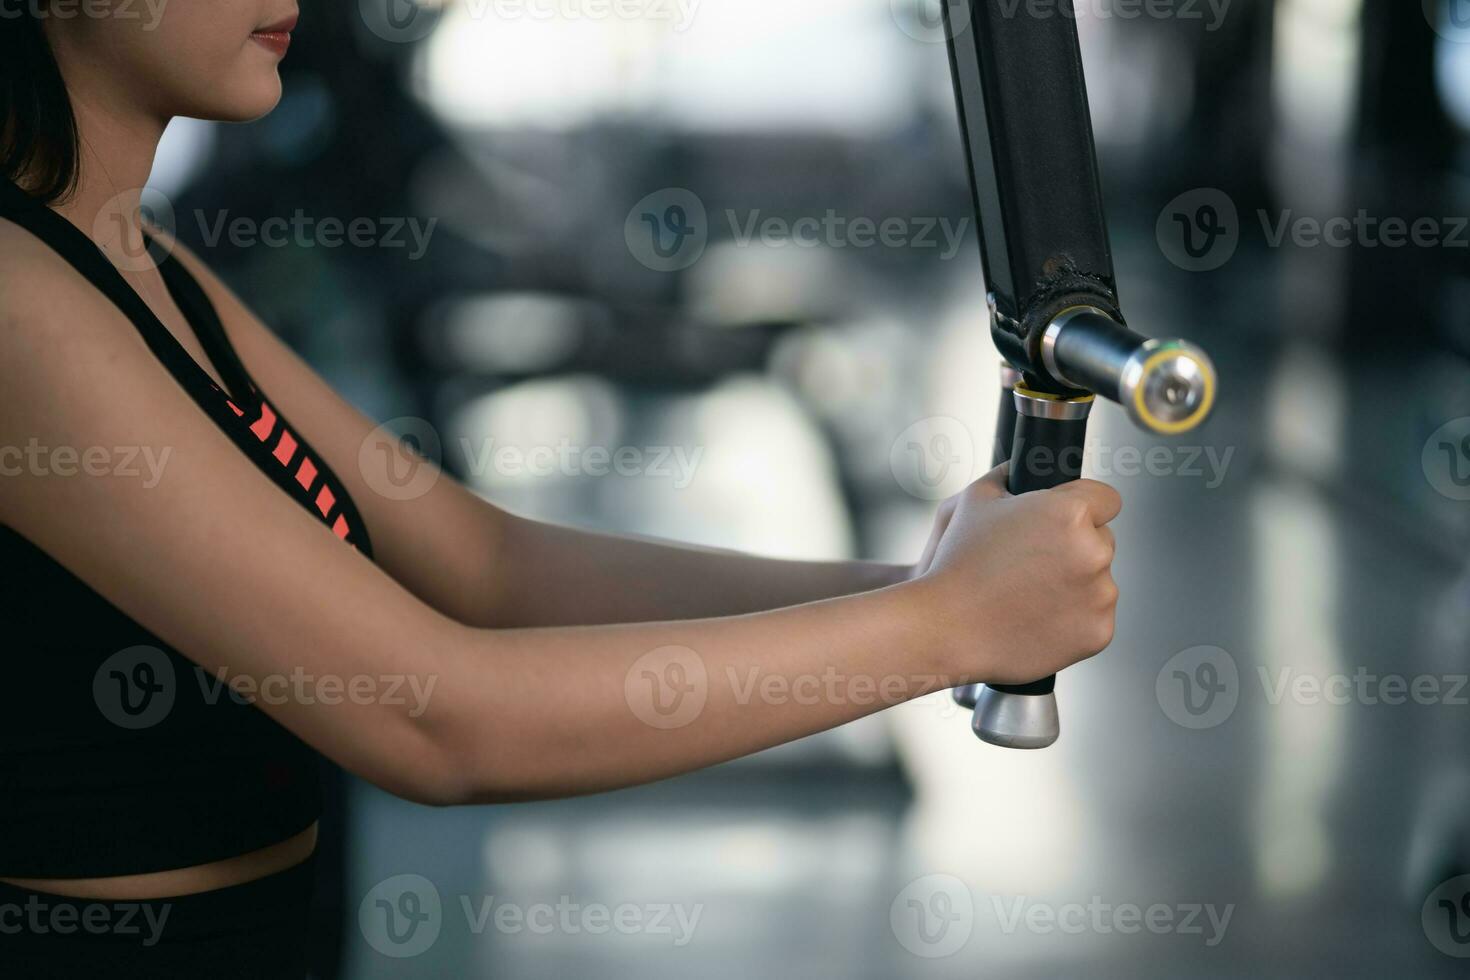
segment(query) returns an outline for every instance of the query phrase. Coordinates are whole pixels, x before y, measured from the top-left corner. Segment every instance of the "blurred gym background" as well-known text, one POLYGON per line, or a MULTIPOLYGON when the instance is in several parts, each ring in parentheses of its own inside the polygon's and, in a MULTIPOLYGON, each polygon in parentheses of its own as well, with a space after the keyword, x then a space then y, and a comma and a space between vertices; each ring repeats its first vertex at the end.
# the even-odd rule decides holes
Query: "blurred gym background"
MULTIPOLYGON (((1454 0, 1076 0, 1122 300, 1135 329, 1199 341, 1221 367, 1223 398, 1206 428, 1165 449, 1108 406, 1094 414, 1088 472, 1120 488, 1120 628, 1111 650, 1062 678, 1064 738, 1046 753, 1009 753, 978 744, 944 691, 839 731, 669 783, 571 802, 447 811, 418 808, 338 776, 324 856, 318 977, 337 977, 1097 977, 1461 976, 1470 941, 1470 583, 1470 46, 1470 3, 1454 0), (406 880, 440 900, 430 942, 395 948, 368 923, 377 900, 406 880)), ((415 438, 488 499, 542 518, 798 557, 916 558, 937 499, 988 468, 997 376, 937 0, 368 0, 305 4, 276 113, 248 127, 176 122, 154 172, 179 234, 357 405, 415 438), (221 231, 220 219, 262 222, 368 219, 375 242, 337 244, 309 230, 264 243, 221 231), (625 453, 623 466, 597 465, 588 450, 625 453), (556 446, 570 465, 523 462, 556 446)), ((1065 16, 1070 4, 1020 0, 1038 15, 1065 16)))

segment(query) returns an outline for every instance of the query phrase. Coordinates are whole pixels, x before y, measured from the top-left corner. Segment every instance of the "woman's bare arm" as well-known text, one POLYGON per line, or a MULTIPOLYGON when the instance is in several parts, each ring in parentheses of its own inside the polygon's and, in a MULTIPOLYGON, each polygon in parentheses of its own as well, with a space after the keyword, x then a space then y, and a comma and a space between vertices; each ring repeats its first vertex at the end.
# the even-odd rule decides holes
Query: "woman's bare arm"
POLYGON ((344 481, 364 515, 380 565, 430 606, 462 623, 475 626, 551 626, 684 619, 760 611, 880 588, 907 579, 909 567, 871 562, 813 562, 787 561, 557 526, 512 515, 482 499, 443 474, 422 495, 398 500, 375 491, 390 465, 408 467, 409 459, 390 460, 375 446, 365 455, 360 450, 377 430, 267 328, 196 256, 179 246, 175 253, 206 288, 242 358, 265 390, 344 481))
POLYGON ((614 626, 490 631, 465 627, 426 605, 341 541, 264 477, 187 397, 118 312, 68 268, 17 257, 0 278, 0 448, 40 444, 79 455, 147 447, 166 463, 155 482, 125 475, 8 470, 0 494, 0 521, 24 535, 124 611, 212 675, 255 683, 307 677, 306 697, 297 686, 259 706, 324 754, 392 793, 434 803, 530 798, 601 790, 683 772, 834 726, 944 684, 983 678, 1006 680, 1045 675, 1101 648, 1111 627, 1113 593, 1105 572, 1111 554, 1097 530, 1116 511, 1109 491, 1094 484, 1069 492, 1002 500, 998 481, 977 485, 959 505, 924 579, 873 592, 747 616, 614 626), (395 679, 426 695, 399 703, 377 696, 328 701, 311 678, 340 690, 365 682, 376 695, 395 679), (1059 590, 1068 598, 1062 610, 1050 607, 1059 590))
POLYGON ((860 561, 817 562, 773 559, 731 551, 673 544, 659 540, 597 533, 503 514, 500 535, 503 546, 497 568, 498 586, 493 592, 492 622, 508 626, 577 625, 683 619, 757 612, 878 589, 908 580, 911 567, 860 561))

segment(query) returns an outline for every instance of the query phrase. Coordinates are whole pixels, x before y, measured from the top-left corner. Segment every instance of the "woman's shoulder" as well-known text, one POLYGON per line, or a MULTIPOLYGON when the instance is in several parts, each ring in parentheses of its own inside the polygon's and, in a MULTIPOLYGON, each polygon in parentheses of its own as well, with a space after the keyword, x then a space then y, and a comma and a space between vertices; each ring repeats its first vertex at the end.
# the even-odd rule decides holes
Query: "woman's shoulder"
POLYGON ((24 227, 0 217, 0 321, 15 322, 22 319, 32 322, 49 322, 76 314, 81 309, 111 309, 111 305, 88 279, 52 247, 24 227))
MULTIPOLYGON (((0 270, 0 317, 53 296, 51 290, 80 291, 88 284, 60 255, 25 228, 0 217, 0 270)), ((44 308, 44 301, 34 304, 44 308)))
POLYGON ((126 334, 116 328, 122 314, 80 273, 51 248, 23 228, 0 218, 0 343, 0 377, 35 369, 37 365, 53 358, 74 356, 82 349, 105 358, 126 334))

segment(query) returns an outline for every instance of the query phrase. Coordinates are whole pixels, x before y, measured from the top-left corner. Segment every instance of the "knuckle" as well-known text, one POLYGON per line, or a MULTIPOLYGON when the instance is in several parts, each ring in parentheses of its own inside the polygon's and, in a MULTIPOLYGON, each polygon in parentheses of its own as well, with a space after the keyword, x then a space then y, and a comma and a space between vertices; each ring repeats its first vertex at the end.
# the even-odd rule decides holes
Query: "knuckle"
POLYGON ((1106 544, 1082 529, 1076 529, 1069 532, 1064 545, 1068 562, 1078 575, 1089 580, 1107 571, 1111 567, 1112 553, 1106 544))
POLYGON ((1084 503, 1071 494, 1046 495, 1042 513, 1047 521, 1058 530, 1069 530, 1078 526, 1082 523, 1087 511, 1084 503))
POLYGON ((1110 485, 1097 480, 1086 479, 1081 482, 1086 484, 1090 490, 1098 494, 1101 500, 1111 505, 1121 503, 1121 497, 1118 491, 1110 485))
POLYGON ((1081 524, 1088 519, 1089 511, 1085 500, 1075 496, 1069 495, 1063 501, 1062 517, 1074 524, 1081 524))

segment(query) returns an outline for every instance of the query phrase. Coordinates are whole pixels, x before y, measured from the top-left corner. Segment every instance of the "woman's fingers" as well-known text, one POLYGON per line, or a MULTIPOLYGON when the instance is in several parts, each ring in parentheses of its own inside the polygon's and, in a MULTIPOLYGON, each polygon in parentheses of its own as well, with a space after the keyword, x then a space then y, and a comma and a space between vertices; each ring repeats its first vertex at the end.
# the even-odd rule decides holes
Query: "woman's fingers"
POLYGON ((1121 497, 1116 490, 1106 484, 1090 479, 1080 479, 1055 487, 1052 492, 1059 494, 1074 495, 1084 501, 1094 525, 1100 527, 1112 521, 1120 513, 1122 505, 1121 497))

